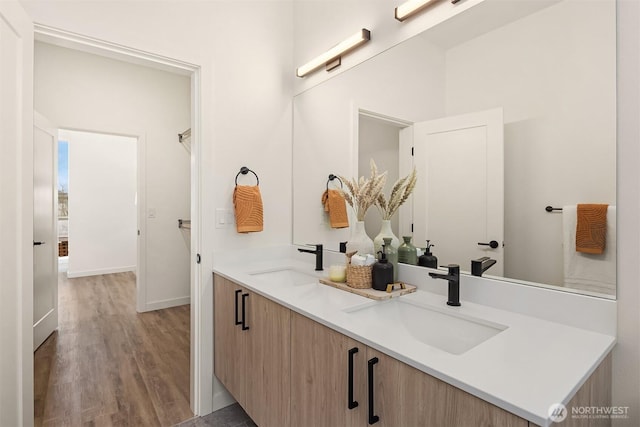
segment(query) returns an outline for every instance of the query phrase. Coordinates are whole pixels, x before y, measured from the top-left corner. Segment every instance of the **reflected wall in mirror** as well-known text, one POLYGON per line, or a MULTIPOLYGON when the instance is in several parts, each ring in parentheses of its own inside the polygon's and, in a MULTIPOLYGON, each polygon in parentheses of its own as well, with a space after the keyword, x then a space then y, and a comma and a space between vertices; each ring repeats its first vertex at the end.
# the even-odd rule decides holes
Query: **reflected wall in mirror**
MULTIPOLYGON (((616 54, 615 1, 609 0, 590 2, 566 0, 542 2, 485 2, 301 94, 294 97, 294 145, 293 174, 294 244, 324 243, 326 248, 338 250, 338 242, 348 240, 349 230, 331 230, 319 200, 329 173, 351 176, 368 175, 368 158, 378 156, 380 169, 390 171, 390 182, 408 173, 415 162, 420 179, 412 201, 400 210, 395 231, 398 236, 413 235, 416 246, 424 246, 423 238, 436 239, 434 251, 441 264, 456 263, 469 272, 471 259, 483 255, 500 260, 486 274, 513 280, 611 297, 615 295, 615 208, 609 210, 605 255, 588 257, 565 247, 564 240, 572 238, 563 226, 563 212, 545 212, 545 206, 564 207, 584 203, 600 203, 615 206, 616 152, 615 68, 616 54), (500 109, 502 116, 503 149, 498 154, 486 152, 486 129, 471 125, 467 133, 444 134, 430 130, 431 124, 500 109), (486 225, 483 231, 471 231, 461 213, 476 213, 474 219, 486 225), (374 154, 381 138, 389 138, 388 146, 399 146, 398 153, 374 154), (584 274, 581 285, 569 284, 571 273, 584 274), (473 252, 462 251, 461 237, 474 244, 473 252), (476 245, 498 240, 498 248, 476 245), (502 187, 497 200, 493 182, 502 187), (500 168, 504 177, 490 175, 500 168), (481 145, 468 145, 476 137, 481 145), (382 126, 392 134, 386 137, 382 126), (413 145, 416 157, 409 154, 413 145)), ((376 222, 377 209, 370 209, 368 222, 376 222)), ((371 238, 378 234, 375 223, 367 228, 371 238)))

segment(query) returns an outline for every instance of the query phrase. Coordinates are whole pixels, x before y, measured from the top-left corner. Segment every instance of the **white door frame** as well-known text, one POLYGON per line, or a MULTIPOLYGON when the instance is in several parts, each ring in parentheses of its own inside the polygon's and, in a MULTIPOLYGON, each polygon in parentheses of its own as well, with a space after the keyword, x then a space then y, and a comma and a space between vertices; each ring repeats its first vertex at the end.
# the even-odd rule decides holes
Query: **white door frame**
POLYGON ((0 49, 0 58, 5 61, 1 64, 0 86, 4 90, 0 99, 7 113, 0 122, 2 137, 0 144, 0 196, 2 200, 0 207, 0 218, 6 222, 0 230, 0 258, 0 334, 2 341, 0 352, 0 389, 0 425, 32 426, 34 409, 33 394, 33 186, 33 34, 31 20, 18 1, 0 1, 0 27, 3 31, 3 43, 0 49))
MULTIPOLYGON (((201 159, 200 128, 201 120, 200 93, 201 89, 200 66, 104 41, 37 24, 34 24, 34 31, 36 39, 69 48, 123 60, 190 76, 191 84, 191 202, 191 284, 190 288, 191 316, 191 342, 190 355, 191 361, 190 398, 191 408, 195 415, 200 414, 200 408, 211 405, 201 401, 207 387, 200 375, 205 371, 204 366, 205 361, 201 360, 200 355, 203 329, 201 325, 202 308, 200 299, 202 284, 206 282, 205 273, 198 262, 202 239, 201 222, 201 159)), ((144 150, 144 133, 132 132, 138 139, 138 174, 144 173, 145 163, 140 161, 145 158, 139 149, 144 150)), ((144 194, 139 194, 140 202, 144 202, 144 194)), ((144 203, 139 203, 138 210, 142 207, 144 203)))

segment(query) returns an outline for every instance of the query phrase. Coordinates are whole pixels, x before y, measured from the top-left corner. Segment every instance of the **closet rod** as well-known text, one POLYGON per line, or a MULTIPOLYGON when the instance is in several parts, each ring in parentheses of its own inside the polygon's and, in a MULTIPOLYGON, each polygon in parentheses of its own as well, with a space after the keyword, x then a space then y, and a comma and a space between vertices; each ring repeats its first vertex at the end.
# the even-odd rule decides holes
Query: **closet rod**
POLYGON ((179 133, 178 136, 179 142, 182 143, 185 139, 190 138, 191 134, 191 130, 190 128, 188 129, 182 133, 179 133))

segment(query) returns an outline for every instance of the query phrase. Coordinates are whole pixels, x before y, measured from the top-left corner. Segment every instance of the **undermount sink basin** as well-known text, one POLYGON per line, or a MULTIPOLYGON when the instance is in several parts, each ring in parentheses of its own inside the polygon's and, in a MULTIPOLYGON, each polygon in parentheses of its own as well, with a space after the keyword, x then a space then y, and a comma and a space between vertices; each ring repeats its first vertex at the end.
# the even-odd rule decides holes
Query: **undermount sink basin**
POLYGON ((272 270, 250 273, 250 275, 276 286, 297 286, 313 284, 318 282, 318 277, 312 274, 308 274, 291 268, 282 268, 284 269, 272 270))
POLYGON ((352 309, 344 310, 356 316, 357 320, 366 322, 372 325, 391 325, 397 332, 404 331, 412 338, 422 343, 456 355, 461 354, 465 352, 505 330, 507 326, 465 316, 458 313, 447 313, 447 308, 440 309, 420 304, 408 300, 404 300, 400 297, 389 301, 352 309))

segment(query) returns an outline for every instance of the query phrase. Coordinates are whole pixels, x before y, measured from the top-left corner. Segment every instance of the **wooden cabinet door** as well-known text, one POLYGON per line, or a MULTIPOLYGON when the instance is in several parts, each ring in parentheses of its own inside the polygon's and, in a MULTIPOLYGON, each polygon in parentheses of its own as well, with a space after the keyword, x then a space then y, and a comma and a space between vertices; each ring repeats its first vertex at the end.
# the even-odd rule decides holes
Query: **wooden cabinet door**
POLYGON ((366 404, 363 384, 364 376, 364 361, 366 354, 366 346, 305 317, 292 312, 291 329, 291 426, 322 427, 349 426, 363 425, 362 414, 366 404), (349 375, 349 360, 352 364, 352 376, 349 375), (349 385, 350 381, 353 388, 349 397, 349 385))
POLYGON ((368 348, 367 353, 367 361, 377 359, 377 363, 373 364, 373 390, 374 402, 373 413, 380 418, 375 425, 381 427, 387 426, 420 427, 472 426, 527 427, 529 422, 506 411, 405 364, 378 351, 368 348))
POLYGON ((240 316, 241 295, 247 292, 243 288, 220 276, 214 275, 214 373, 236 400, 243 405, 246 400, 246 391, 245 382, 247 374, 245 368, 247 360, 248 331, 243 331, 240 325, 236 325, 236 306, 238 310, 238 320, 240 316))
POLYGON ((347 397, 347 342, 344 336, 314 321, 293 312, 291 327, 291 423, 295 426, 322 427, 341 426, 346 425, 347 397))
POLYGON ((259 427, 288 427, 290 423, 290 353, 290 318, 291 314, 290 310, 257 294, 250 292, 245 302, 247 315, 246 323, 249 340, 245 376, 247 383, 247 402, 245 408, 247 412, 259 427))

